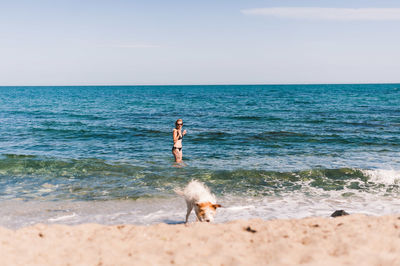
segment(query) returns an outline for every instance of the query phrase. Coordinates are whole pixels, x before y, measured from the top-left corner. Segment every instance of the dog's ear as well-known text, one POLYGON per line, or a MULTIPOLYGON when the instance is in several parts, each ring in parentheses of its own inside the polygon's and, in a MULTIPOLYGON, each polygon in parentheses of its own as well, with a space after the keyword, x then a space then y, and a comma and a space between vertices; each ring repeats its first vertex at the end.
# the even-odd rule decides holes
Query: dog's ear
POLYGON ((222 205, 218 204, 213 204, 212 206, 214 209, 222 207, 222 205))

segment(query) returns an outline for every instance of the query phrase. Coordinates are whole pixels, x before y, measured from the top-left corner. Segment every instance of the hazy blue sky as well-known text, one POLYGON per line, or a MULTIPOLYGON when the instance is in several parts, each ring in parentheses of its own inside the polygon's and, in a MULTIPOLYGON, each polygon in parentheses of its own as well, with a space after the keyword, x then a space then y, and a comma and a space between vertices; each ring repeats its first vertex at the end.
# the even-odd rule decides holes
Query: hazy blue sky
POLYGON ((329 1, 277 0, 273 1, 241 0, 165 1, 146 0, 140 1, 116 0, 50 0, 8 1, 0 0, 0 85, 76 85, 192 84, 315 83, 400 82, 400 1, 374 0, 334 0, 329 1))

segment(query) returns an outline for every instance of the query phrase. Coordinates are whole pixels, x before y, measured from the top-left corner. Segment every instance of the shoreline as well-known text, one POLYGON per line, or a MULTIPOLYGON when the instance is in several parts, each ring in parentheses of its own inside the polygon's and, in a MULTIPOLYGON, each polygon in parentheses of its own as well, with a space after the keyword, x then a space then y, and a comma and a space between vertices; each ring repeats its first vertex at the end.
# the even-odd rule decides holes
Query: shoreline
MULTIPOLYGON (((17 229, 41 223, 46 224, 63 224, 72 226, 89 223, 95 223, 103 225, 117 225, 121 224, 142 225, 153 225, 161 223, 174 224, 183 223, 186 215, 186 204, 183 198, 178 195, 163 197, 143 198, 135 200, 80 201, 63 200, 53 201, 46 201, 32 200, 26 201, 13 199, 0 201, 0 226, 11 229, 17 229)), ((351 214, 360 214, 376 216, 390 215, 394 213, 399 213, 400 207, 400 202, 391 197, 362 192, 354 196, 343 197, 343 192, 332 192, 329 197, 325 195, 310 196, 305 193, 294 193, 283 196, 271 196, 257 197, 249 196, 245 197, 241 195, 237 196, 224 195, 218 197, 218 202, 224 207, 218 209, 214 223, 225 223, 235 220, 261 219, 265 220, 282 219, 300 219, 310 217, 329 217, 335 210, 342 209, 351 214)), ((190 223, 196 219, 193 212, 189 218, 190 223)))
POLYGON ((316 265, 339 265, 343 264, 358 265, 400 265, 400 214, 385 216, 366 216, 359 213, 335 218, 313 217, 300 219, 274 220, 253 219, 249 220, 238 220, 220 224, 192 223, 188 225, 180 224, 175 225, 161 224, 145 226, 125 224, 117 225, 84 224, 72 226, 57 224, 50 225, 40 224, 13 230, 0 227, 0 253, 3 265, 149 265, 267 265, 295 265, 299 264, 316 265))

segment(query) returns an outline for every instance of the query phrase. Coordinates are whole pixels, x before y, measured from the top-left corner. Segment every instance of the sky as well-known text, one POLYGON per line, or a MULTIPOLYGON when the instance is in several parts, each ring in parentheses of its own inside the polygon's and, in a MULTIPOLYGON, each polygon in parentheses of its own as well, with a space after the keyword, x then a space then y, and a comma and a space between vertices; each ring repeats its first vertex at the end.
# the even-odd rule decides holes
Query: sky
POLYGON ((151 0, 136 1, 132 0, 0 0, 0 86, 49 85, 176 85, 193 84, 288 84, 339 83, 400 83, 400 0, 267 0, 205 0, 201 1, 151 0))

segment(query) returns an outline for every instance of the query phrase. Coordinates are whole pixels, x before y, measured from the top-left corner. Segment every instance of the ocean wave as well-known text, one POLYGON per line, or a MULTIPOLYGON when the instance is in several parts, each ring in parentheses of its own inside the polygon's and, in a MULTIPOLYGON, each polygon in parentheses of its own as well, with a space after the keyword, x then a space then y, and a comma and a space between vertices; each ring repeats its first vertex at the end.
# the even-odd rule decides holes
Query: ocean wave
POLYGON ((79 119, 85 121, 85 120, 92 121, 103 121, 108 119, 107 117, 99 116, 100 115, 88 114, 70 113, 68 113, 67 116, 68 117, 76 119, 79 119))
POLYGON ((294 171, 273 171, 254 169, 216 170, 208 169, 201 169, 193 167, 175 168, 168 164, 164 165, 156 164, 139 165, 127 162, 111 162, 99 159, 66 159, 48 158, 39 156, 6 154, 0 157, 0 198, 17 198, 30 199, 35 198, 57 200, 61 199, 98 200, 123 199, 133 199, 166 196, 173 194, 173 188, 182 187, 192 179, 197 179, 209 185, 216 194, 223 195, 227 194, 256 196, 277 195, 294 192, 308 193, 312 191, 318 191, 322 194, 331 191, 341 191, 347 195, 358 192, 391 194, 400 192, 400 171, 394 170, 376 170, 351 168, 323 169, 319 168, 294 171))
POLYGON ((298 132, 280 131, 268 131, 270 132, 265 132, 249 136, 250 139, 261 140, 267 140, 274 139, 274 140, 278 139, 297 138, 307 138, 311 137, 311 135, 303 133, 298 132))
POLYGON ((190 137, 190 140, 195 143, 207 142, 212 141, 219 141, 223 140, 230 139, 235 135, 227 132, 214 131, 211 131, 209 132, 201 132, 196 134, 192 134, 194 135, 190 137))
POLYGON ((251 120, 258 121, 263 120, 263 117, 259 116, 234 116, 230 118, 237 120, 242 120, 247 121, 245 120, 253 121, 251 120))
POLYGON ((245 121, 278 121, 282 120, 281 118, 272 116, 266 116, 248 115, 242 115, 238 116, 234 116, 228 117, 234 120, 245 121))
POLYGON ((390 169, 391 170, 382 169, 379 169, 375 170, 361 170, 361 171, 364 175, 368 176, 370 181, 377 183, 380 183, 388 185, 399 184, 400 184, 400 170, 396 170, 390 169))
POLYGON ((66 177, 79 178, 87 176, 107 176, 111 175, 120 176, 128 176, 137 172, 138 169, 142 169, 144 168, 125 164, 113 164, 104 160, 92 158, 84 159, 65 159, 65 160, 40 156, 30 155, 6 154, 0 157, 0 176, 8 176, 12 177, 21 176, 32 176, 54 178, 66 176, 66 177))

